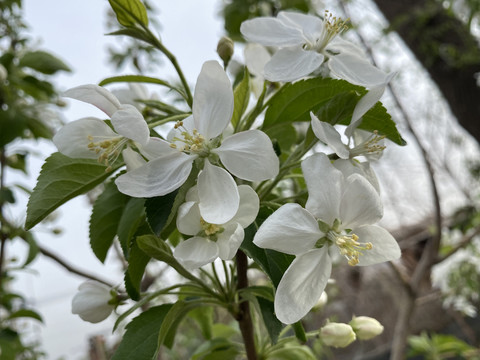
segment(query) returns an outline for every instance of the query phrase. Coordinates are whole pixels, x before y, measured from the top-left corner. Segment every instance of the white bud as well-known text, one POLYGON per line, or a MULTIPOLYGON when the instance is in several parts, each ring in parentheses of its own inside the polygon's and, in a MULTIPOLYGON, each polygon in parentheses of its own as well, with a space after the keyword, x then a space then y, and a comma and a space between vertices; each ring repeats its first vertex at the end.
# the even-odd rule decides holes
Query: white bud
POLYGON ((384 328, 380 323, 380 322, 373 318, 365 316, 361 316, 359 317, 355 317, 348 323, 352 326, 359 340, 368 340, 373 338, 379 335, 383 332, 384 328))
POLYGON ((111 288, 104 284, 92 280, 88 280, 81 284, 78 289, 79 290, 72 300, 72 313, 80 316, 85 321, 96 323, 103 321, 111 314, 115 306, 109 303, 112 298, 111 288))
POLYGON ((341 323, 328 323, 320 329, 320 334, 321 338, 325 345, 335 347, 345 347, 352 343, 356 339, 356 335, 351 326, 347 324, 341 323))

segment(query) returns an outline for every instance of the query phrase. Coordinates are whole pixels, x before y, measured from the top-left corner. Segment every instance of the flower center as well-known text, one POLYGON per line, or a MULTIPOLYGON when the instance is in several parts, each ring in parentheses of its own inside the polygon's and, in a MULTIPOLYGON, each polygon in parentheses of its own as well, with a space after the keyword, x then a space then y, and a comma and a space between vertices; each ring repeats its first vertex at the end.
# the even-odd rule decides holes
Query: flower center
POLYGON ((175 124, 175 129, 180 129, 180 133, 181 137, 175 137, 171 140, 173 141, 170 145, 171 147, 188 154, 196 154, 202 157, 208 157, 210 150, 208 142, 205 140, 204 136, 199 133, 197 129, 193 129, 192 134, 183 126, 183 122, 180 121, 175 124))
POLYGON ((365 155, 381 155, 383 151, 386 147, 381 141, 387 136, 383 135, 378 135, 378 131, 376 129, 372 135, 360 144, 356 146, 350 150, 350 157, 352 158, 356 156, 365 155))
POLYGON ((111 138, 106 138, 104 141, 89 134, 87 138, 89 142, 87 146, 90 150, 95 151, 95 153, 99 155, 98 159, 99 163, 101 163, 107 166, 106 172, 111 170, 111 166, 118 158, 123 148, 128 141, 129 140, 123 137, 111 138))
POLYGON ((313 50, 317 52, 321 53, 330 42, 339 34, 348 29, 347 23, 349 19, 344 20, 339 17, 333 16, 333 14, 327 10, 325 12, 323 22, 324 26, 319 37, 312 43, 307 43, 302 47, 306 50, 313 50))
POLYGON ((337 245, 339 249, 341 254, 346 257, 349 265, 354 266, 359 263, 359 256, 363 255, 363 251, 372 250, 373 246, 370 242, 364 243, 358 242, 359 238, 356 234, 346 235, 340 234, 332 230, 328 232, 327 236, 331 241, 337 245))
POLYGON ((218 237, 218 234, 222 233, 225 229, 221 226, 216 224, 212 224, 207 222, 202 218, 201 217, 200 222, 202 229, 201 233, 198 235, 208 237, 211 241, 216 241, 218 237))

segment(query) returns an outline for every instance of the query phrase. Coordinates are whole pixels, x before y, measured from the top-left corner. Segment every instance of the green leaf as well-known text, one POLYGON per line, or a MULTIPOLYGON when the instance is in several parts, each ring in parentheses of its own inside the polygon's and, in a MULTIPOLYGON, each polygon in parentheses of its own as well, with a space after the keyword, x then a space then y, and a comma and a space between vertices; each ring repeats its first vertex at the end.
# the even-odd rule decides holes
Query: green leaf
POLYGON ((70 68, 61 60, 51 54, 44 51, 39 50, 25 53, 20 59, 19 64, 20 67, 28 67, 45 74, 51 75, 59 71, 63 71, 70 72, 70 68))
POLYGON ((100 87, 111 83, 126 82, 146 83, 155 84, 161 85, 173 90, 183 95, 183 93, 181 90, 165 81, 157 78, 147 76, 139 75, 125 75, 121 76, 116 76, 107 78, 103 80, 99 83, 100 87))
POLYGON ((160 261, 166 262, 168 263, 172 259, 174 259, 171 252, 170 247, 163 240, 158 237, 154 235, 143 235, 137 237, 136 241, 140 249, 144 252, 151 257, 160 261))
POLYGON ((98 196, 93 206, 90 222, 89 231, 91 248, 98 259, 103 263, 110 248, 117 233, 117 229, 125 206, 130 198, 126 195, 119 192, 114 182, 110 181, 106 185, 102 194, 98 196))
POLYGON ((22 318, 25 317, 31 318, 39 321, 43 323, 43 320, 41 316, 36 312, 32 310, 25 309, 21 309, 12 313, 8 316, 8 319, 22 318))
POLYGON ((231 121, 234 128, 236 127, 242 116, 246 110, 248 105, 250 96, 249 73, 245 67, 244 75, 242 81, 238 84, 234 90, 234 109, 231 121))
POLYGON ((273 302, 262 297, 257 297, 257 300, 260 307, 262 317, 266 328, 273 345, 277 342, 279 335, 282 330, 284 326, 277 318, 274 311, 274 304, 273 302))
POLYGON ((99 163, 95 160, 85 159, 72 159, 60 153, 54 153, 45 161, 32 194, 28 202, 25 229, 30 229, 44 219, 45 217, 67 201, 92 189, 110 176, 121 164, 112 167, 111 171, 106 171, 107 167, 99 163))
POLYGON ((118 22, 122 25, 126 27, 134 27, 137 23, 148 27, 148 18, 146 9, 142 2, 138 0, 108 0, 111 6, 116 15, 118 22))
POLYGON ((151 40, 147 33, 142 29, 131 27, 133 28, 127 28, 108 33, 105 35, 112 35, 116 36, 121 35, 130 36, 130 37, 144 41, 151 44, 151 40))
POLYGON ((216 360, 235 359, 239 352, 235 344, 224 338, 216 338, 209 341, 204 342, 197 348, 195 352, 191 358, 191 360, 216 360))
POLYGON ((150 198, 146 199, 145 204, 145 208, 148 222, 151 228, 156 235, 159 236, 166 225, 172 211, 173 206, 176 197, 179 191, 177 190, 169 194, 162 196, 150 198))
POLYGON ((150 259, 150 257, 143 252, 138 246, 136 242, 133 242, 130 250, 130 254, 128 262, 128 266, 125 275, 125 281, 127 292, 132 300, 139 300, 140 296, 141 288, 141 282, 147 265, 150 259))
POLYGON ((301 321, 299 321, 291 325, 294 330, 296 338, 302 342, 302 343, 306 343, 307 342, 307 338, 303 325, 301 321))
POLYGON ((33 236, 30 232, 24 232, 21 236, 27 243, 29 248, 27 257, 24 262, 22 266, 23 267, 25 267, 33 261, 40 252, 39 248, 33 236))
POLYGON ((173 345, 174 339, 176 332, 176 330, 180 323, 187 314, 192 310, 199 307, 206 306, 201 299, 199 300, 194 300, 190 301, 186 300, 180 300, 175 303, 163 320, 161 326, 159 333, 158 332, 157 350, 154 358, 156 359, 161 346, 164 345, 170 349, 173 345))
POLYGON ((248 286, 250 287, 239 290, 240 295, 243 296, 244 293, 248 293, 256 297, 260 297, 267 300, 272 301, 274 300, 274 295, 273 288, 269 286, 248 286))
MULTIPOLYGON (((302 121, 310 121, 310 112, 317 114, 324 120, 332 124, 338 123, 348 124, 351 119, 352 106, 356 105, 355 96, 359 100, 358 94, 363 96, 366 92, 365 88, 353 85, 346 81, 325 78, 313 78, 284 85, 269 101, 269 105, 265 115, 264 123, 262 129, 266 131, 276 127, 282 127, 286 123, 302 121)), ((363 116, 363 120, 359 128, 370 131, 376 130, 394 142, 400 145, 406 145, 404 141, 396 128, 395 124, 383 106, 379 102, 363 116)))
POLYGON ((272 127, 264 132, 271 138, 272 142, 276 142, 280 148, 282 153, 290 153, 291 147, 296 143, 297 139, 297 132, 295 128, 292 124, 284 124, 284 126, 278 127, 272 127))
POLYGON ((163 322, 166 316, 173 305, 171 304, 164 304, 149 309, 133 319, 126 327, 126 331, 118 348, 112 358, 112 360, 152 360, 157 349, 158 335, 163 322))
POLYGON ((124 255, 125 259, 129 260, 129 252, 132 239, 134 235, 140 224, 144 218, 144 207, 145 199, 141 198, 130 198, 126 204, 121 216, 119 220, 118 227, 116 232, 118 236, 119 242, 122 248, 124 255))
POLYGON ((195 320, 195 321, 199 326, 202 334, 205 339, 208 340, 212 339, 212 333, 213 319, 214 315, 212 307, 207 307, 203 308, 198 308, 193 310, 189 313, 189 317, 195 320))

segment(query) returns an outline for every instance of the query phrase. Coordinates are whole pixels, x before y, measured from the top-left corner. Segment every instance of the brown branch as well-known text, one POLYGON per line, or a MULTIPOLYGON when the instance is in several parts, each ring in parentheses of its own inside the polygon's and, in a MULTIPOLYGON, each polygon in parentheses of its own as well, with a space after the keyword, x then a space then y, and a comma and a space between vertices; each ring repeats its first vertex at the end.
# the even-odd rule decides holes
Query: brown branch
POLYGON ((60 258, 60 257, 49 250, 37 245, 40 252, 45 256, 53 260, 58 264, 68 271, 79 276, 99 282, 113 288, 115 286, 109 282, 87 272, 77 268, 74 266, 69 264, 64 260, 60 258))
MULTIPOLYGON (((257 355, 255 345, 252 320, 248 301, 242 301, 239 305, 239 312, 235 317, 238 322, 244 342, 248 360, 257 360, 257 355)), ((248 287, 248 279, 247 275, 248 263, 247 256, 240 250, 236 253, 237 271, 237 290, 243 289, 248 287)))

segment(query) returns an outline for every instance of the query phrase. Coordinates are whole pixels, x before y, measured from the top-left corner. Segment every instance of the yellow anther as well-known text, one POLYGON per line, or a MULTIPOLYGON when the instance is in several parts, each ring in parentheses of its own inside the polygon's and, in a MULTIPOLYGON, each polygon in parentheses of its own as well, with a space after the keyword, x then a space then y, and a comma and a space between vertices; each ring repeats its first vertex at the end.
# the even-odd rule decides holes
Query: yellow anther
POLYGON ((370 250, 374 247, 371 242, 363 243, 358 242, 359 238, 356 234, 345 235, 341 234, 334 231, 330 231, 326 236, 333 241, 338 247, 341 255, 345 256, 347 260, 349 265, 354 266, 359 263, 359 257, 364 254, 362 252, 370 250))
POLYGON ((202 219, 200 219, 200 221, 202 228, 204 232, 207 236, 214 235, 221 230, 222 230, 222 227, 218 225, 209 223, 202 219))
POLYGON ((173 143, 172 144, 171 142, 170 147, 176 149, 177 147, 177 145, 173 143))

